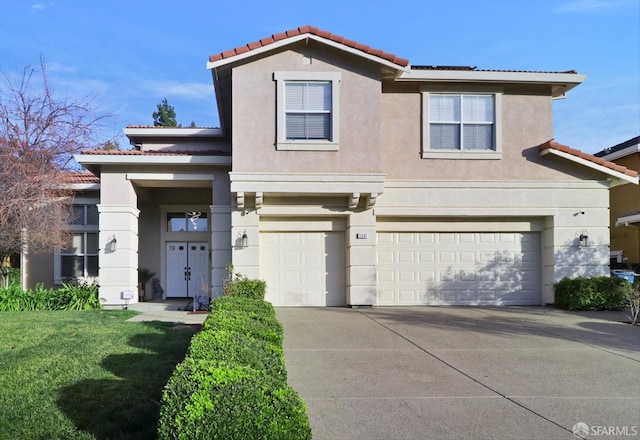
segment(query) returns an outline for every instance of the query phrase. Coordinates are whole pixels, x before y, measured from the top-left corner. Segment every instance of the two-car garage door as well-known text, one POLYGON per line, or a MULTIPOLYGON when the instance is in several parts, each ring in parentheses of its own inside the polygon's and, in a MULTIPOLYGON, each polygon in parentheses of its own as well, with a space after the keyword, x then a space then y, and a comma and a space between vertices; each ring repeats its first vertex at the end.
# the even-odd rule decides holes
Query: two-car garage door
POLYGON ((453 304, 464 305, 540 305, 540 232, 378 232, 378 290, 377 305, 453 304))

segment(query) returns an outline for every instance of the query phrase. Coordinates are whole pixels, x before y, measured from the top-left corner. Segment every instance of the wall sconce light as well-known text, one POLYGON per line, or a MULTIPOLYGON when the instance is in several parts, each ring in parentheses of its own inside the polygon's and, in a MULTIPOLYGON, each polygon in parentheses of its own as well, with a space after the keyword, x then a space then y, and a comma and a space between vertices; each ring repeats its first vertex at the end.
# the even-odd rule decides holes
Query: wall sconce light
POLYGON ((110 252, 115 252, 117 248, 117 241, 115 235, 112 235, 107 244, 106 250, 110 252))
POLYGON ((586 232, 587 231, 582 231, 582 232, 579 237, 580 245, 582 247, 588 247, 589 245, 589 238, 586 232))
POLYGON ((248 237, 245 230, 242 235, 241 238, 241 247, 244 248, 248 247, 248 237))

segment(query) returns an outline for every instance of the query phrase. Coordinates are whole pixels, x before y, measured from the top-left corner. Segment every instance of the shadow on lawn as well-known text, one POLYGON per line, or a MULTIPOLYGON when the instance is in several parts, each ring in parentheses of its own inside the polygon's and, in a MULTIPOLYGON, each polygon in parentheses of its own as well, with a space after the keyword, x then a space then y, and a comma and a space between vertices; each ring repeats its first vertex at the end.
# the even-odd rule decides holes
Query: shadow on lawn
POLYGON ((160 333, 146 333, 135 335, 129 339, 128 345, 148 351, 148 353, 132 353, 107 356, 100 364, 118 378, 107 380, 84 380, 62 389, 57 403, 61 409, 74 423, 78 430, 89 433, 99 440, 114 439, 155 439, 156 437, 162 391, 177 364, 183 360, 194 332, 199 330, 198 326, 177 326, 173 323, 155 322, 142 323, 161 331, 160 333))

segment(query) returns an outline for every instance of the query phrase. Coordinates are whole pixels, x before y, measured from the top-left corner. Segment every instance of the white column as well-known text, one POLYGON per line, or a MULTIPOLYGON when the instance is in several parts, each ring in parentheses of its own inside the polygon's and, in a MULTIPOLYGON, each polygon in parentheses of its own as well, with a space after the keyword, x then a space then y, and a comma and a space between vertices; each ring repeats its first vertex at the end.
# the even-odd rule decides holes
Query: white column
POLYGON ((138 302, 137 288, 138 280, 137 270, 138 266, 138 225, 139 209, 126 205, 110 205, 98 204, 100 228, 99 237, 100 248, 99 253, 99 295, 106 305, 125 305, 122 292, 134 292, 133 298, 126 302, 131 303, 138 302))
POLYGON ((252 206, 244 209, 240 209, 234 208, 231 213, 231 238, 232 260, 235 273, 240 273, 250 278, 260 278, 259 267, 260 250, 259 247, 259 216, 256 209, 252 206), (243 236, 246 235, 246 239, 243 244, 243 236))
POLYGON ((231 206, 210 206, 211 214, 211 278, 212 294, 214 298, 223 294, 223 281, 226 276, 226 265, 232 261, 232 252, 229 243, 229 239, 231 232, 231 206))
POLYGON ((372 210, 351 213, 347 233, 347 304, 352 306, 365 305, 374 305, 376 301, 377 278, 376 263, 376 221, 372 210))

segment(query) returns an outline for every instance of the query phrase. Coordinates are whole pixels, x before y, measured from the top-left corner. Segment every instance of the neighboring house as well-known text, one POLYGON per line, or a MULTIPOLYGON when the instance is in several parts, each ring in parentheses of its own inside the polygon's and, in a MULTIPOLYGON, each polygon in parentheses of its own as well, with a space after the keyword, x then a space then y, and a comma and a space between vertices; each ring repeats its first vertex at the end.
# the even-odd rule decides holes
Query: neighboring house
MULTIPOLYGON (((630 185, 611 188, 610 193, 610 212, 611 268, 620 268, 633 269, 640 272, 640 235, 638 231, 640 224, 640 188, 630 185)), ((619 144, 596 153, 595 156, 615 163, 635 171, 640 171, 640 135, 619 144)))
POLYGON ((122 292, 135 291, 139 266, 157 273, 166 297, 190 297, 204 294, 221 295, 226 263, 232 262, 236 273, 267 280, 267 299, 279 306, 412 305, 426 304, 537 305, 553 302, 553 284, 565 276, 604 275, 609 273, 608 190, 611 185, 638 182, 637 173, 552 141, 552 101, 579 85, 585 78, 574 71, 556 72, 490 71, 471 67, 410 65, 407 60, 307 25, 209 57, 221 123, 221 128, 165 128, 130 126, 124 130, 135 149, 124 151, 85 151, 75 159, 100 178, 99 227, 99 292, 108 304, 124 304, 122 292))

